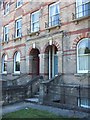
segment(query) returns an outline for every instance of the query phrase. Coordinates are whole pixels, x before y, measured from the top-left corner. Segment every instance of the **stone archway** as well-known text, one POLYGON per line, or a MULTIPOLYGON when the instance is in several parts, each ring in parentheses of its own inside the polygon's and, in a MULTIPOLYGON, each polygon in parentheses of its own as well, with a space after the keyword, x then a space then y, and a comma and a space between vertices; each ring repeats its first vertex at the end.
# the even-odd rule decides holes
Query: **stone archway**
POLYGON ((56 75, 58 75, 58 57, 57 52, 58 50, 56 46, 54 45, 48 45, 46 48, 45 53, 47 56, 45 60, 46 62, 45 61, 45 66, 46 68, 45 69, 48 74, 48 78, 50 79, 56 75))
POLYGON ((34 49, 33 47, 32 50, 30 52, 30 73, 32 77, 33 78, 39 75, 39 63, 40 65, 39 60, 39 55, 40 53, 38 49, 36 48, 34 49))

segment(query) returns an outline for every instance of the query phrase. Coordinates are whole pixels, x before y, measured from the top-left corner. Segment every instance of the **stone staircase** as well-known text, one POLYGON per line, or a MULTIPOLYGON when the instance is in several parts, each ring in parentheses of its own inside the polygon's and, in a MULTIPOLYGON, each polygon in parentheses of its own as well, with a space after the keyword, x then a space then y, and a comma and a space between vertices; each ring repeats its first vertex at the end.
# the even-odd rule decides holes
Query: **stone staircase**
POLYGON ((37 92, 33 97, 25 99, 25 102, 35 103, 38 104, 39 100, 39 92, 37 92))
POLYGON ((2 98, 3 102, 4 100, 3 105, 5 105, 10 104, 15 102, 24 101, 35 103, 38 103, 39 99, 39 94, 38 90, 39 92, 40 80, 41 82, 43 78, 42 76, 38 76, 32 79, 25 83, 24 82, 21 84, 16 85, 18 84, 16 84, 19 79, 19 82, 22 78, 22 80, 25 78, 27 78, 28 81, 29 75, 27 77, 26 75, 22 77, 21 79, 21 77, 17 79, 14 79, 16 80, 12 82, 16 83, 11 85, 3 84, 2 91, 3 100, 2 98))

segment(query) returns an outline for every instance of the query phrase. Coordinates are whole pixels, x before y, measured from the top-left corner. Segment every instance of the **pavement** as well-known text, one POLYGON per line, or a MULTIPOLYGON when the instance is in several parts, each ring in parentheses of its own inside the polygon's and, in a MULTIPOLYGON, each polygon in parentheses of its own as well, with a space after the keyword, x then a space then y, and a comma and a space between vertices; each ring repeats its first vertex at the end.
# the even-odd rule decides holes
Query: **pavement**
MULTIPOLYGON (((48 111, 48 112, 56 114, 56 115, 66 117, 66 118, 69 117, 81 118, 82 119, 83 117, 83 120, 87 120, 84 118, 88 117, 88 113, 81 112, 70 110, 57 108, 55 107, 43 105, 33 103, 27 102, 21 102, 19 103, 15 103, 10 105, 4 106, 2 108, 2 115, 12 112, 13 112, 23 109, 34 108, 35 109, 48 111)), ((88 120, 90 120, 89 118, 88 120)))

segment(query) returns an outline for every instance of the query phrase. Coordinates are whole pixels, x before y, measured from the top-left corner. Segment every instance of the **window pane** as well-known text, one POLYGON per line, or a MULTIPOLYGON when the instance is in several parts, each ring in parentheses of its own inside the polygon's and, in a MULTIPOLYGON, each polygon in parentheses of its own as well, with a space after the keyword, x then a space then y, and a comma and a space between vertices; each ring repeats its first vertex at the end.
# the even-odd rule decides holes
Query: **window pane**
POLYGON ((17 61, 16 63, 16 67, 15 71, 20 71, 20 62, 17 61))
POLYGON ((9 12, 9 3, 8 2, 5 6, 5 9, 4 14, 5 14, 9 12))
POLYGON ((15 54, 15 59, 14 57, 15 63, 14 61, 15 65, 15 71, 20 71, 20 53, 18 52, 16 53, 15 54))
POLYGON ((88 99, 81 99, 81 106, 84 107, 90 107, 90 100, 88 99))
POLYGON ((87 16, 90 15, 90 0, 76 0, 76 15, 77 19, 79 17, 87 16))
POLYGON ((21 29, 18 29, 17 32, 17 37, 21 37, 21 29))
POLYGON ((76 0, 76 6, 78 6, 82 5, 82 0, 76 0))
POLYGON ((90 70, 90 39, 88 38, 83 39, 79 44, 78 47, 78 60, 79 70, 83 71, 87 70, 86 71, 90 70))
POLYGON ((90 1, 88 4, 87 2, 84 6, 84 11, 85 9, 84 14, 85 16, 90 15, 90 1))
POLYGON ((4 55, 2 59, 2 72, 6 72, 7 70, 7 55, 4 55))
POLYGON ((5 41, 9 40, 8 39, 8 35, 6 33, 5 35, 5 41))
POLYGON ((7 33, 8 29, 7 31, 7 27, 5 27, 5 33, 7 33))
POLYGON ((37 21, 39 21, 39 12, 34 13, 36 14, 33 13, 31 17, 32 17, 32 21, 33 23, 37 21))
POLYGON ((90 72, 90 54, 88 57, 88 69, 90 72))
POLYGON ((88 70, 88 56, 80 56, 79 59, 79 70, 88 70))
POLYGON ((34 13, 32 16, 32 22, 34 22, 34 13))
POLYGON ((21 28, 21 20, 20 20, 18 21, 17 22, 17 28, 21 28))
POLYGON ((83 7, 81 4, 78 8, 78 13, 79 17, 82 17, 83 15, 83 10, 84 12, 83 7))
POLYGON ((59 8, 59 4, 54 4, 56 5, 52 5, 48 8, 50 9, 49 12, 49 26, 58 25, 59 24, 60 14, 59 16, 60 11, 59 8))
POLYGON ((39 23, 38 22, 34 24, 33 23, 33 27, 34 31, 38 31, 39 29, 39 23))
POLYGON ((7 64, 8 63, 4 62, 4 71, 7 71, 7 64))
POLYGON ((35 32, 39 30, 39 12, 36 12, 32 14, 31 19, 31 32, 35 32))
POLYGON ((38 11, 35 15, 34 13, 34 22, 39 21, 39 15, 38 11))
POLYGON ((88 39, 86 39, 82 41, 81 42, 78 47, 78 53, 81 54, 86 54, 90 53, 90 40, 88 39))
POLYGON ((23 1, 21 0, 17 0, 16 7, 20 7, 18 6, 22 5, 23 1))
POLYGON ((22 21, 21 19, 20 19, 16 21, 16 37, 21 37, 21 33, 22 21))

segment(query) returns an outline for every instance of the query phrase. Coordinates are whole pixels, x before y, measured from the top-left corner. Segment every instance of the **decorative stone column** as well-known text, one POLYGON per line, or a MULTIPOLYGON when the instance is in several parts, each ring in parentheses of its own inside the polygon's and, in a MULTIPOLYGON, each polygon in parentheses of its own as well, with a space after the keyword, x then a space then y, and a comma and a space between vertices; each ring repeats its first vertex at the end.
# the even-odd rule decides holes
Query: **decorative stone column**
POLYGON ((63 68, 62 57, 62 51, 58 51, 57 53, 58 59, 58 73, 62 73, 63 72, 63 68))
POLYGON ((7 74, 11 74, 14 73, 14 64, 13 59, 11 59, 7 61, 7 74))
MULTIPOLYGON (((39 72, 40 70, 40 75, 44 76, 47 72, 46 67, 47 69, 46 62, 47 54, 39 54, 40 65, 39 69, 40 68, 39 72)), ((47 64, 48 64, 48 63, 47 62, 47 64)))
POLYGON ((32 62, 33 56, 27 56, 26 59, 26 72, 28 73, 32 73, 32 62))
POLYGON ((29 57, 31 56, 26 56, 26 73, 29 73, 29 57))

